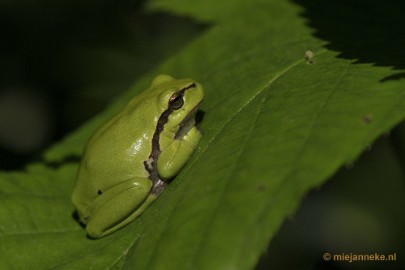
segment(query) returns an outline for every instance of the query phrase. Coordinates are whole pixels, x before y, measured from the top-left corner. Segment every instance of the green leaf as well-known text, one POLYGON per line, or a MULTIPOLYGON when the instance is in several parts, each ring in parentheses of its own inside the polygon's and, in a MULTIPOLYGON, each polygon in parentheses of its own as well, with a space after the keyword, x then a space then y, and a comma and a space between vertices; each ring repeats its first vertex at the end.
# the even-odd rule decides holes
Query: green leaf
MULTIPOLYGON (((0 174, 1 214, 1 243, 0 268, 41 269, 251 269, 285 219, 293 214, 308 191, 322 184, 342 165, 350 164, 380 135, 387 132, 405 117, 404 80, 400 78, 404 67, 400 61, 395 62, 395 51, 402 58, 401 46, 387 54, 387 58, 371 57, 376 50, 393 41, 370 35, 360 45, 368 44, 370 50, 361 52, 356 62, 356 51, 341 55, 345 48, 353 48, 353 37, 342 39, 327 32, 315 33, 302 16, 305 7, 308 15, 314 1, 304 1, 301 5, 283 0, 263 1, 200 1, 195 4, 185 0, 156 0, 148 3, 149 12, 164 10, 193 17, 211 25, 209 29, 193 40, 179 53, 172 56, 141 79, 108 109, 44 154, 48 162, 57 162, 60 166, 56 169, 41 165, 30 166, 25 172, 0 174), (192 77, 203 84, 207 95, 201 109, 205 112, 201 125, 204 135, 199 147, 192 159, 161 196, 141 217, 122 230, 100 240, 91 240, 85 237, 85 231, 72 218, 73 210, 69 197, 73 184, 77 164, 64 164, 63 160, 80 154, 88 137, 101 122, 115 113, 130 97, 144 89, 153 76, 159 73, 167 73, 177 77, 192 77), (313 64, 307 63, 303 56, 308 49, 314 53, 313 64)), ((356 4, 344 5, 331 1, 331 5, 355 14, 356 4)), ((315 19, 311 26, 321 27, 315 19)), ((389 9, 396 10, 391 4, 386 4, 389 9)), ((330 18, 326 17, 322 19, 326 24, 330 18)))
POLYGON ((369 260, 356 260, 351 263, 347 260, 334 260, 325 262, 322 255, 327 252, 333 255, 349 254, 365 255, 378 253, 387 256, 394 253, 397 257, 402 256, 405 249, 405 233, 403 229, 405 225, 405 195, 403 171, 403 165, 398 157, 398 149, 395 137, 405 130, 396 127, 390 136, 383 136, 366 151, 361 156, 354 166, 347 166, 342 168, 320 189, 313 190, 302 203, 292 219, 287 220, 273 239, 265 256, 261 258, 257 269, 306 269, 302 265, 315 266, 335 266, 346 269, 348 265, 355 264, 355 269, 403 269, 405 264, 402 260, 379 262, 369 260))

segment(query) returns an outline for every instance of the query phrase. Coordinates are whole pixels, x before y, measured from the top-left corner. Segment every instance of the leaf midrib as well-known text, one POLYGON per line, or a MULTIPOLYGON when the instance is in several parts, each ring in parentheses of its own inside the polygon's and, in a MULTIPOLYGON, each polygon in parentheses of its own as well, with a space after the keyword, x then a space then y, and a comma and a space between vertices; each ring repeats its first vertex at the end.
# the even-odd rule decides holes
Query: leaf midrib
MULTIPOLYGON (((282 77, 288 72, 297 66, 303 63, 306 59, 301 58, 291 63, 281 71, 275 74, 274 77, 261 87, 259 89, 250 99, 231 115, 228 120, 222 125, 207 143, 205 147, 201 149, 198 156, 194 160, 188 167, 189 168, 193 167, 194 164, 199 162, 200 159, 209 147, 209 146, 218 136, 227 125, 242 111, 254 100, 264 91, 270 87, 275 82, 282 77)), ((174 206, 170 214, 166 220, 165 225, 169 224, 172 215, 179 206, 179 200, 184 197, 184 193, 180 196, 178 196, 173 204, 174 206)), ((148 262, 146 265, 148 266, 147 269, 151 269, 150 267, 152 264, 152 260, 156 255, 157 245, 155 245, 152 252, 148 262)), ((163 232, 166 230, 167 226, 164 226, 158 238, 158 243, 162 238, 163 232)), ((319 52, 315 54, 318 55, 328 52, 325 50, 322 50, 319 52)), ((198 246, 198 250, 202 249, 201 248, 201 242, 198 246)), ((192 265, 195 259, 194 256, 191 263, 192 265)), ((241 147, 242 153, 245 147, 241 147)), ((229 183, 229 178, 225 181, 229 183)), ((209 223, 213 222, 210 219, 209 223)), ((223 194, 224 190, 220 193, 223 194)), ((209 226, 204 227, 208 228, 209 226)), ((223 196, 219 197, 222 198, 223 196)), ((206 234, 206 232, 203 233, 206 234)))

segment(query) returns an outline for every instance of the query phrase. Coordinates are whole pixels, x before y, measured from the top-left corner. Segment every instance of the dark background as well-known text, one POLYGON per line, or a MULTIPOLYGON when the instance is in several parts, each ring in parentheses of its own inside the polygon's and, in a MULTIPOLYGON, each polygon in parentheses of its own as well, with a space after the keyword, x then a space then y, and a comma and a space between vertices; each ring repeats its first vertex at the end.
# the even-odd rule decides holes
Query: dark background
POLYGON ((0 166, 0 170, 12 170, 21 169, 27 162, 40 160, 42 151, 100 111, 118 94, 126 89, 140 76, 168 57, 174 54, 208 26, 185 17, 179 17, 165 13, 147 13, 142 10, 143 1, 121 1, 69 0, 9 1, 0 1, 0 166))

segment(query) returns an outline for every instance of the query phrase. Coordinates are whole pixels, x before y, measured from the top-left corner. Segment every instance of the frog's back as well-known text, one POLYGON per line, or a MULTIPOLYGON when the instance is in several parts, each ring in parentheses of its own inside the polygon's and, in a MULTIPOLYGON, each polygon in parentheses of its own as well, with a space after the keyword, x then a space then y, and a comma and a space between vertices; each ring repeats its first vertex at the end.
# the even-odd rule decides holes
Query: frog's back
POLYGON ((144 167, 144 163, 149 157, 151 150, 152 139, 157 120, 153 117, 147 117, 147 115, 143 115, 138 111, 129 112, 125 110, 100 127, 90 139, 85 149, 80 166, 77 177, 74 191, 78 197, 92 198, 97 196, 98 190, 105 190, 128 179, 136 177, 148 178, 148 174, 144 167))

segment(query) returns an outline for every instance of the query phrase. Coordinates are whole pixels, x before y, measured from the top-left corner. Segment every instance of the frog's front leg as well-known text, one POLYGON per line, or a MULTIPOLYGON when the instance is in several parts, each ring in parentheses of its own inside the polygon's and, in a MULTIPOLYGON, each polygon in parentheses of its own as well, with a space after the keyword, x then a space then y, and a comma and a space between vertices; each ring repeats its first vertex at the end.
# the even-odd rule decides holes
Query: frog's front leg
POLYGON ((87 224, 86 229, 90 237, 95 238, 99 238, 117 230, 130 222, 140 215, 153 201, 156 197, 149 194, 152 186, 152 180, 145 178, 132 178, 121 183, 105 191, 99 191, 99 195, 89 207, 87 212, 88 216, 85 222, 87 224))
POLYGON ((169 179, 175 176, 190 158, 195 150, 202 135, 201 134, 196 127, 192 127, 188 132, 183 138, 174 140, 164 147, 158 159, 157 165, 159 174, 163 179, 169 179))

